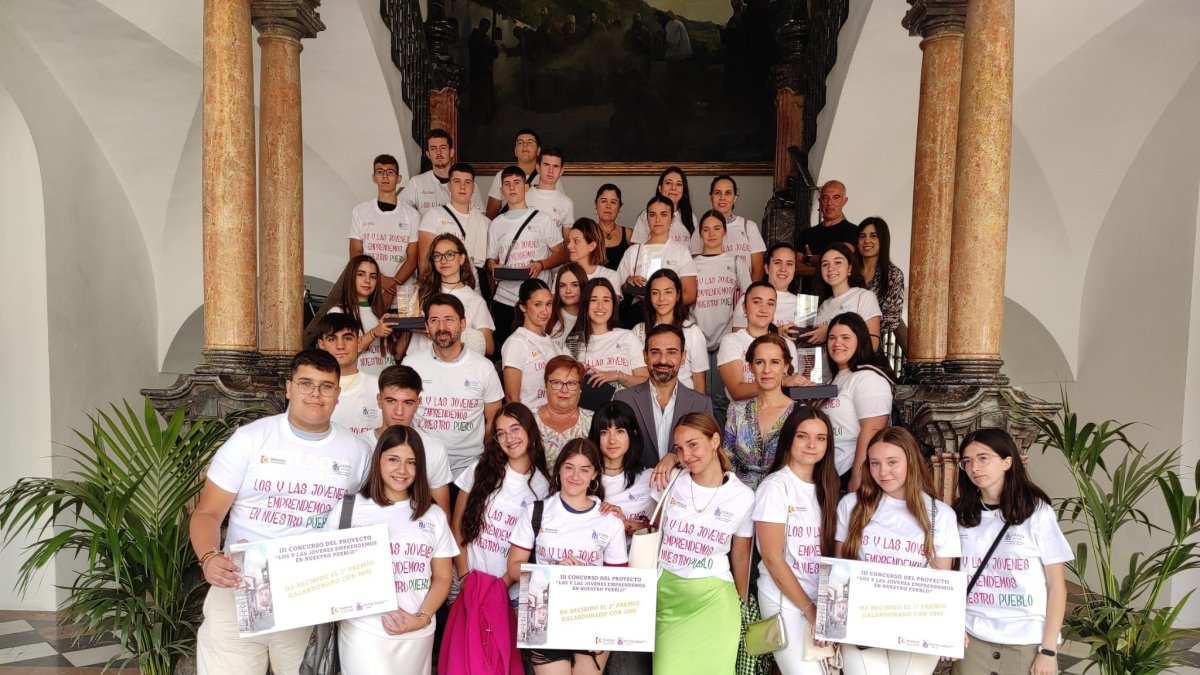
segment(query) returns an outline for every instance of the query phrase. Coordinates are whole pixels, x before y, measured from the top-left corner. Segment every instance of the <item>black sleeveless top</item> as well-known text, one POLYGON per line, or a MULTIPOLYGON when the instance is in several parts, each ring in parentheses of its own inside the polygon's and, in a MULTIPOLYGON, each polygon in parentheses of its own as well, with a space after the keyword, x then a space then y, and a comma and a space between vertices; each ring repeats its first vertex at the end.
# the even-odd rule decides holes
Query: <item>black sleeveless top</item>
POLYGON ((617 223, 617 228, 620 234, 619 242, 613 246, 606 246, 605 250, 607 261, 604 266, 615 271, 617 270, 626 250, 632 245, 626 238, 626 229, 617 223))

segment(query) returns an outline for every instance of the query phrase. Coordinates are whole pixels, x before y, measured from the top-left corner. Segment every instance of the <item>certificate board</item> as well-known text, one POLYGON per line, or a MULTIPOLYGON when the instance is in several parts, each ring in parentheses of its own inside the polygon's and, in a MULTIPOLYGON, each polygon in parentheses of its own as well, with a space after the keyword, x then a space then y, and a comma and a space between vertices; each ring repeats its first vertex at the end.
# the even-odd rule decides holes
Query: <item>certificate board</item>
POLYGON ((876 647, 959 658, 963 657, 967 576, 961 572, 837 559, 821 558, 815 638, 868 647, 876 647))
POLYGON ((517 646, 521 648, 608 651, 628 651, 653 652, 654 645, 657 581, 657 570, 611 567, 524 564, 521 571, 518 615, 517 646))
POLYGON ((386 524, 369 526, 230 545, 228 556, 240 568, 241 582, 234 592, 239 638, 396 610, 397 601, 391 564, 390 541, 386 524))

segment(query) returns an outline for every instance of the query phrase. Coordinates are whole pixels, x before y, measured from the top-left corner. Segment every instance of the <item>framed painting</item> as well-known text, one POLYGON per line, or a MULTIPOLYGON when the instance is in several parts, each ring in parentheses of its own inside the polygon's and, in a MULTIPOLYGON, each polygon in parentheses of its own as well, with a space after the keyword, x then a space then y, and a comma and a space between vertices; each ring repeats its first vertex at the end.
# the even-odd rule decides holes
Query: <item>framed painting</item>
POLYGON ((573 173, 656 173, 672 163, 699 174, 717 171, 750 174, 771 174, 775 129, 774 92, 769 70, 776 57, 772 3, 764 0, 446 0, 447 15, 460 25, 456 61, 464 66, 464 81, 460 87, 459 143, 463 157, 485 173, 513 162, 513 135, 520 128, 535 128, 544 144, 562 147, 573 173))

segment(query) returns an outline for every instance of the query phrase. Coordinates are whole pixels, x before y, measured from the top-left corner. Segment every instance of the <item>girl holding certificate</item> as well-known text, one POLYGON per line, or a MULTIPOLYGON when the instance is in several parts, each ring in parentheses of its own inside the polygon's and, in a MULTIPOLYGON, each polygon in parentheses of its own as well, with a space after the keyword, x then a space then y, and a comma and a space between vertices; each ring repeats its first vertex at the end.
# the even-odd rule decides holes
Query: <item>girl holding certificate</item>
POLYGON ((819 661, 804 659, 815 622, 820 558, 834 554, 838 499, 840 488, 834 458, 834 438, 829 420, 819 409, 800 405, 785 419, 780 435, 780 446, 766 477, 757 491, 753 516, 761 562, 759 566, 758 595, 762 616, 782 615, 789 640, 787 646, 772 654, 782 675, 824 675, 824 669, 819 661))
POLYGON ((751 515, 755 494, 732 473, 730 463, 721 447, 721 432, 714 417, 701 413, 683 415, 674 429, 673 441, 685 470, 670 487, 669 495, 656 494, 656 500, 668 499, 662 513, 655 651, 653 657, 654 675, 693 675, 697 673, 729 673, 734 671, 740 632, 740 597, 747 591, 753 526, 751 515))
MULTIPOLYGON (((846 495, 839 504, 837 512, 837 557, 910 567, 927 567, 949 570, 954 559, 961 553, 953 508, 933 497, 928 465, 915 439, 905 428, 889 426, 874 436, 867 450, 866 469, 857 492, 846 495)), ((846 675, 931 675, 938 662, 938 656, 878 648, 862 648, 844 643, 841 648, 846 675)))
MULTIPOLYGON (((515 584, 521 577, 521 565, 529 561, 535 552, 537 564, 588 566, 625 566, 628 561, 623 519, 601 507, 602 494, 600 452, 588 439, 574 439, 565 444, 554 466, 552 495, 543 503, 540 528, 535 531, 533 522, 535 503, 524 508, 510 537, 511 546, 508 556, 508 581, 515 584)), ((530 650, 530 659, 537 675, 601 675, 608 652, 552 650, 530 650)))
MULTIPOLYGON (((395 611, 341 621, 337 641, 344 675, 369 675, 386 670, 409 673, 431 673, 435 614, 447 597, 451 586, 452 560, 459 552, 451 533, 446 514, 434 503, 426 472, 426 458, 421 438, 413 428, 398 425, 389 428, 381 436, 374 450, 365 482, 354 502, 351 528, 386 523, 392 545, 392 559, 398 607, 395 611)), ((336 525, 340 519, 331 516, 328 522, 336 525)))
POLYGON ((1066 593, 1063 564, 1073 558, 1070 546, 1060 530, 1048 496, 1030 480, 1012 437, 1002 429, 981 429, 967 434, 960 446, 959 497, 955 504, 963 555, 961 569, 977 581, 968 591, 966 628, 969 638, 964 659, 953 664, 956 675, 986 675, 993 672, 1050 675, 1057 672, 1057 645, 1065 611, 1066 593))
MULTIPOLYGON (((483 454, 459 476, 455 483, 460 489, 455 506, 452 527, 461 551, 454 561, 459 580, 469 573, 478 572, 504 578, 508 568, 509 536, 516 521, 525 507, 549 494, 549 483, 544 450, 536 421, 532 413, 522 403, 506 403, 496 415, 492 435, 485 439, 483 454)), ((516 589, 510 589, 510 595, 515 597, 516 589)))
POLYGON ((633 328, 634 337, 638 344, 644 344, 648 329, 659 324, 675 325, 684 333, 685 353, 678 372, 678 379, 680 383, 702 394, 706 393, 706 375, 708 367, 707 341, 701 328, 688 318, 688 308, 682 303, 682 281, 673 269, 661 269, 651 274, 647 286, 647 300, 644 304, 645 320, 633 328))

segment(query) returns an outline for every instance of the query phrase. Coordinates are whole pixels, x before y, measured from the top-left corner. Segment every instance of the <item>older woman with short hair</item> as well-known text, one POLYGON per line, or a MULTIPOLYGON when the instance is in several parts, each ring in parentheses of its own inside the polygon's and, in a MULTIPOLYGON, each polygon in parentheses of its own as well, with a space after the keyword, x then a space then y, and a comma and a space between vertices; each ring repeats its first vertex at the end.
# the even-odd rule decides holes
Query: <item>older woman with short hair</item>
POLYGON ((571 439, 588 437, 594 412, 579 407, 585 373, 585 367, 572 357, 560 355, 548 360, 544 373, 547 403, 537 408, 534 416, 541 432, 548 464, 553 463, 563 446, 571 439))

